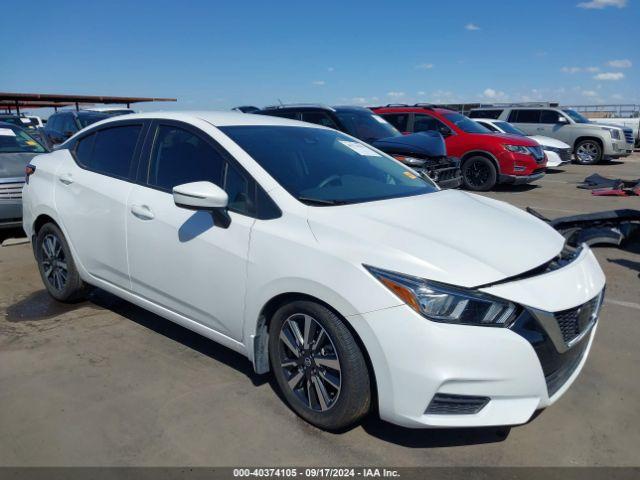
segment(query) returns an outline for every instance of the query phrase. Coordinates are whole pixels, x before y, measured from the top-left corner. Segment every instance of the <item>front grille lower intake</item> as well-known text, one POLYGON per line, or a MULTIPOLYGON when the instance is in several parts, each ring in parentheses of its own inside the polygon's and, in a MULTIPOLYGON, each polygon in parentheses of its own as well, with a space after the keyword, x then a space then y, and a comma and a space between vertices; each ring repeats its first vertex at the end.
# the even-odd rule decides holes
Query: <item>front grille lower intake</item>
POLYGON ((425 413, 427 414, 450 415, 461 415, 476 414, 486 406, 490 400, 488 397, 445 394, 438 393, 434 396, 425 413))

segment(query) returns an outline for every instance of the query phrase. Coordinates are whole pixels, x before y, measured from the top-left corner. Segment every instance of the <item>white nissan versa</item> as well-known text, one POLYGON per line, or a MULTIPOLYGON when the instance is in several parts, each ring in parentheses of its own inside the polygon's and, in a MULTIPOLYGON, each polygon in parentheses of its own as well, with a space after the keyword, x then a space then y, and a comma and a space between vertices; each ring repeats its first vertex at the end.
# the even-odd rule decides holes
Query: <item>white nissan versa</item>
POLYGON ((408 427, 479 426, 521 424, 562 396, 581 370, 593 340, 606 281, 590 248, 569 249, 558 233, 537 218, 504 203, 460 191, 440 191, 433 183, 378 150, 336 130, 275 117, 237 113, 194 112, 126 115, 96 123, 73 136, 56 151, 36 157, 28 168, 24 195, 24 227, 32 241, 42 279, 51 296, 61 301, 78 300, 90 285, 101 288, 248 356, 259 374, 271 370, 290 407, 308 422, 326 429, 339 429, 355 422, 377 404, 381 418, 408 427))

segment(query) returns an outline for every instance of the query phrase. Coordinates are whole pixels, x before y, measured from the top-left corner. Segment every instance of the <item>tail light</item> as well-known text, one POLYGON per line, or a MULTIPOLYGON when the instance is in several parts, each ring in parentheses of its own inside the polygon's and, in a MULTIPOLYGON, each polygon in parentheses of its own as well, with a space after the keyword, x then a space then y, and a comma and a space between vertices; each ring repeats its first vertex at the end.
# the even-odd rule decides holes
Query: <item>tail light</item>
POLYGON ((36 169, 36 166, 31 164, 28 164, 25 168, 25 181, 28 185, 30 176, 35 173, 36 169))

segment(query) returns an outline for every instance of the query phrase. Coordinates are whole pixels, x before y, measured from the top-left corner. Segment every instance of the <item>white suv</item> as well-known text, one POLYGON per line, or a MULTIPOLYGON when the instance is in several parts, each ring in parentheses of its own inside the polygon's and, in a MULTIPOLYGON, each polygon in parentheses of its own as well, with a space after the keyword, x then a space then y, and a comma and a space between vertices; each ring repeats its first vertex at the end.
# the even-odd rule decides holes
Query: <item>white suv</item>
POLYGON ((594 338, 606 278, 589 248, 569 249, 560 235, 541 220, 504 203, 458 191, 440 191, 432 182, 367 144, 335 130, 276 117, 235 113, 194 112, 126 115, 96 123, 73 136, 56 151, 36 157, 28 168, 24 195, 24 228, 32 241, 42 280, 52 296, 61 301, 76 301, 91 286, 103 289, 246 355, 260 374, 272 371, 287 403, 304 419, 325 429, 340 429, 360 419, 376 404, 383 419, 410 427, 520 424, 559 398, 579 374, 594 338))

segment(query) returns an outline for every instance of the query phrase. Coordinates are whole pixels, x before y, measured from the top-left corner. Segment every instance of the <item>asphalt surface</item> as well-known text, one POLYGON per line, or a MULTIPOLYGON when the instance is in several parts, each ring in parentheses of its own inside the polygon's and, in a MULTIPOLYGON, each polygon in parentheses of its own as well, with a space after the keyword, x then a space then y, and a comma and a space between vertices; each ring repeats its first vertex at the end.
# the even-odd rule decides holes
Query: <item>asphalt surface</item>
MULTIPOLYGON (((591 354, 581 376, 562 399, 530 423, 509 429, 447 430, 410 430, 388 425, 372 415, 361 425, 341 434, 322 432, 296 417, 278 397, 267 377, 254 375, 248 360, 221 346, 108 294, 97 292, 89 301, 71 306, 58 304, 45 294, 28 243, 0 247, 0 466, 173 465, 241 466, 252 465, 383 465, 394 466, 513 465, 558 466, 593 465, 640 466, 640 348, 640 244, 623 249, 599 248, 595 251, 608 279, 607 299, 591 354)), ((550 217, 628 207, 640 209, 640 197, 614 198, 592 197, 588 191, 575 189, 575 182, 596 171, 609 177, 640 178, 640 154, 623 162, 592 167, 572 165, 545 177, 535 185, 501 190, 487 194, 521 207, 531 206, 550 217)), ((522 245, 523 256, 536 245, 522 245)))

